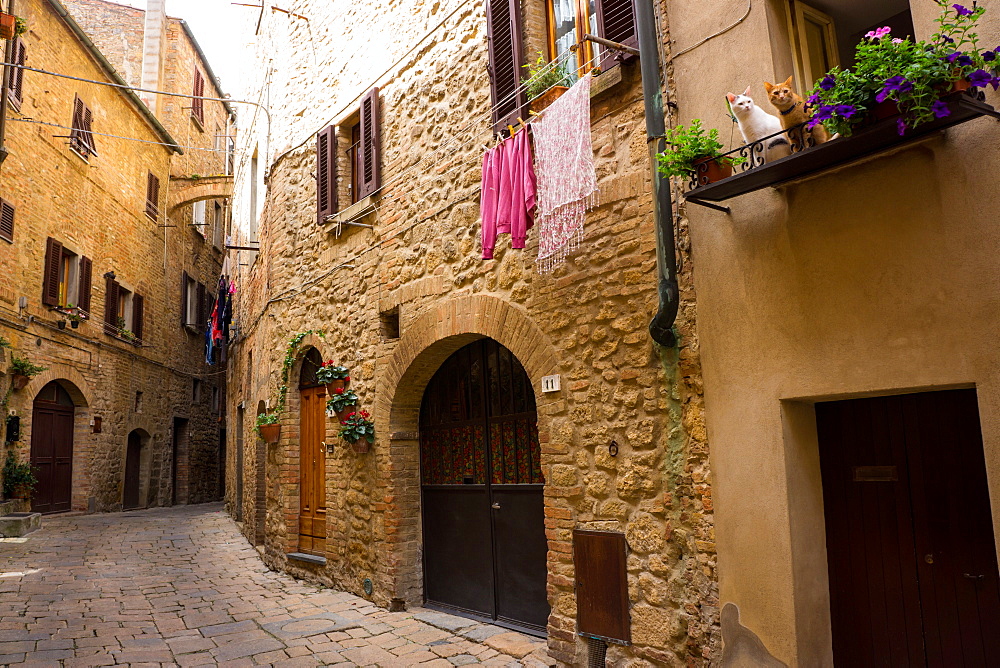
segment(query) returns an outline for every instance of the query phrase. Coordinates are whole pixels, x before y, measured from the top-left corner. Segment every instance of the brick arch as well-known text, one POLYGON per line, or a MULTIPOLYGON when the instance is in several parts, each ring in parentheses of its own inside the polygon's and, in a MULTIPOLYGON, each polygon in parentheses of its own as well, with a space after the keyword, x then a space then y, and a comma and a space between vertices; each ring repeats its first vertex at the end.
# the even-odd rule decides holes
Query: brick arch
POLYGON ((50 382, 57 381, 69 394, 77 408, 87 408, 90 404, 88 397, 90 393, 88 384, 81 375, 73 367, 62 364, 54 364, 45 371, 38 375, 34 376, 22 392, 33 401, 38 392, 50 382))
MULTIPOLYGON (((395 528, 387 537, 388 549, 380 552, 375 588, 412 605, 421 605, 423 598, 421 547, 419 468, 419 411, 425 388, 440 365, 453 353, 468 343, 484 337, 493 338, 511 351, 524 366, 535 392, 539 437, 543 447, 542 466, 546 471, 550 461, 545 446, 549 442, 550 420, 546 406, 559 400, 558 394, 541 395, 540 377, 557 372, 559 365, 556 350, 544 333, 523 310, 501 299, 485 295, 469 295, 440 302, 407 326, 382 378, 375 407, 377 440, 375 452, 380 470, 393 472, 380 477, 385 500, 385 526, 395 528)), ((546 507, 552 501, 546 496, 546 507)))
POLYGON ((178 208, 199 201, 214 199, 224 199, 231 198, 233 193, 233 176, 208 176, 197 179, 185 178, 171 178, 171 189, 167 209, 169 215, 173 215, 178 208))

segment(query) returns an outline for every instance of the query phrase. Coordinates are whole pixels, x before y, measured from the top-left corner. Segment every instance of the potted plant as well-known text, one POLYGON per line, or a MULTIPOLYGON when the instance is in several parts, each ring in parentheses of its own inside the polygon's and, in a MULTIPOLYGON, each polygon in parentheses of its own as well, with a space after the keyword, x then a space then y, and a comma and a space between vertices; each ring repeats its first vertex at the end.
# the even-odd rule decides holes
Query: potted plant
POLYGON ((981 52, 976 33, 971 32, 986 8, 980 7, 967 8, 959 4, 949 4, 944 0, 935 0, 943 8, 937 19, 940 28, 930 42, 893 38, 889 26, 870 31, 856 48, 855 64, 851 70, 833 68, 819 81, 807 99, 814 108, 811 124, 822 123, 830 130, 847 137, 862 123, 896 117, 897 131, 901 136, 906 130, 952 114, 946 98, 971 87, 1000 87, 1000 47, 981 52))
POLYGON ((375 441, 375 425, 369 413, 365 409, 358 412, 350 412, 341 422, 339 436, 349 443, 356 453, 364 453, 368 451, 370 446, 375 441))
POLYGON ((77 329, 80 323, 83 319, 80 309, 69 304, 66 314, 70 324, 73 329, 77 329))
POLYGON ((532 111, 538 113, 549 106, 567 90, 571 82, 564 64, 557 61, 547 62, 539 51, 537 61, 521 66, 528 70, 528 76, 521 79, 521 84, 524 88, 532 111))
POLYGON ((334 364, 333 360, 329 360, 321 365, 316 372, 316 378, 318 383, 332 386, 333 389, 340 388, 344 388, 350 380, 349 371, 346 367, 334 364))
POLYGON ((8 452, 3 468, 3 498, 8 499, 18 498, 23 499, 30 499, 37 481, 33 474, 31 464, 19 462, 15 451, 11 448, 8 452))
POLYGON ((718 140, 718 131, 714 128, 706 134, 699 119, 694 119, 688 128, 682 125, 667 130, 666 135, 667 150, 657 155, 659 172, 667 176, 678 176, 695 180, 697 186, 705 185, 732 176, 733 166, 745 161, 744 157, 724 155, 721 151, 724 147, 718 140))
POLYGON ((26 386, 31 378, 47 370, 47 367, 35 365, 25 358, 18 357, 17 355, 12 355, 11 363, 12 385, 14 390, 19 390, 26 386))
POLYGON ((137 344, 137 337, 132 331, 127 328, 124 318, 120 317, 117 320, 118 336, 128 342, 133 344, 137 344))
POLYGON ((17 34, 17 18, 15 15, 3 12, 0 12, 0 39, 4 39, 6 40, 13 39, 17 34))
POLYGON ((259 413, 256 420, 256 430, 259 435, 266 443, 271 444, 277 443, 280 437, 280 431, 279 416, 276 411, 271 413, 259 413))
POLYGON ((343 419, 347 411, 358 403, 358 398, 355 392, 351 389, 337 388, 333 388, 331 397, 327 402, 327 409, 334 411, 339 419, 343 419))

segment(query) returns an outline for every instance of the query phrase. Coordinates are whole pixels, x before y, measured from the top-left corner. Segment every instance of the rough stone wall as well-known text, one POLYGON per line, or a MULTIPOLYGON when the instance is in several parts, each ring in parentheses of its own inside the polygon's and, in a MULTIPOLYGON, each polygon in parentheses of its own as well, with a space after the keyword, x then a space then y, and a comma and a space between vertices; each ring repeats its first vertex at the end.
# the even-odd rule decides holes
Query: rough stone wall
MULTIPOLYGON (((485 16, 481 7, 465 6, 446 19, 457 5, 378 3, 335 7, 307 1, 296 10, 310 18, 315 42, 287 38, 294 25, 269 15, 258 43, 260 63, 281 62, 282 68, 262 67, 250 95, 272 93, 275 147, 259 229, 262 251, 254 257, 243 252, 237 313, 244 338, 234 352, 230 405, 243 401, 246 411, 243 518, 248 536, 253 536, 256 439, 249 437, 255 408, 262 399, 273 404, 287 339, 309 328, 326 332, 309 344, 352 369, 352 386, 377 420, 378 439, 370 454, 355 455, 339 443, 327 458, 328 540, 326 567, 303 566, 284 558, 296 546, 298 510, 298 402, 293 369, 279 444, 267 448, 266 558, 272 565, 362 594, 362 580, 374 579, 374 601, 386 606, 391 598, 420 602, 419 476, 415 424, 423 385, 451 350, 481 334, 496 337, 523 361, 535 388, 545 478, 545 518, 548 541, 549 645, 552 657, 567 665, 586 663, 585 644, 576 637, 572 529, 597 528, 624 532, 629 542, 628 575, 634 646, 610 649, 609 662, 628 666, 706 664, 719 647, 711 502, 690 269, 685 260, 680 350, 659 350, 645 329, 656 307, 654 229, 642 101, 637 66, 622 67, 621 80, 593 99, 592 132, 601 191, 596 208, 587 215, 584 242, 562 267, 547 276, 536 273, 537 229, 531 231, 525 250, 511 250, 506 235, 499 238, 494 260, 483 261, 479 247, 478 192, 483 144, 490 139, 485 16), (360 95, 376 82, 382 92, 383 188, 369 229, 346 228, 339 236, 315 223, 315 131, 333 119, 349 119, 360 95), (398 307, 402 337, 397 340, 382 336, 379 315, 398 307), (561 393, 540 394, 540 375, 561 373, 561 393), (611 439, 621 446, 617 458, 608 454, 611 439), (405 55, 432 28, 435 35, 405 55)), ((526 54, 542 49, 544 15, 528 2, 525 11, 526 54)), ((245 161, 237 179, 237 233, 250 237, 245 161)), ((260 138, 248 134, 242 147, 260 146, 260 138)), ((327 442, 336 438, 335 420, 327 425, 327 442)))
MULTIPOLYGON (((165 226, 165 218, 154 221, 144 214, 148 170, 167 182, 172 157, 167 148, 96 135, 97 155, 85 161, 68 148, 64 130, 12 120, 7 126, 8 159, 4 162, 0 196, 16 207, 14 242, 0 241, 0 275, 5 277, 0 290, 0 333, 13 343, 16 353, 50 369, 10 396, 9 408, 22 418, 22 436, 16 446, 26 459, 30 450, 32 399, 47 382, 58 379, 69 389, 77 405, 74 430, 73 509, 120 509, 127 434, 137 428, 149 434, 150 457, 143 473, 149 506, 171 503, 173 417, 189 419, 188 485, 179 502, 207 501, 218 497, 218 416, 211 414, 211 385, 223 385, 223 376, 203 363, 202 340, 181 330, 178 317, 180 276, 183 268, 208 283, 218 275, 219 259, 203 252, 187 231, 165 226), (91 318, 77 329, 58 330, 59 313, 41 304, 43 266, 47 237, 54 237, 73 252, 93 259, 91 318), (145 297, 143 344, 139 347, 103 333, 105 275, 112 270, 125 288, 145 297), (192 402, 192 379, 204 381, 201 403, 192 402), (89 421, 101 416, 102 433, 94 434, 89 421), (27 296, 28 310, 19 313, 16 300, 27 296)), ((14 119, 27 118, 69 126, 75 93, 80 95, 94 111, 93 130, 151 141, 162 141, 132 103, 115 89, 26 72, 21 113, 9 112, 14 119)), ((30 30, 25 36, 28 65, 90 79, 107 80, 106 75, 45 0, 19 3, 18 14, 26 17, 30 30)), ((8 377, 0 377, 0 388, 7 390, 8 377)), ((161 188, 161 212, 166 198, 161 188)))

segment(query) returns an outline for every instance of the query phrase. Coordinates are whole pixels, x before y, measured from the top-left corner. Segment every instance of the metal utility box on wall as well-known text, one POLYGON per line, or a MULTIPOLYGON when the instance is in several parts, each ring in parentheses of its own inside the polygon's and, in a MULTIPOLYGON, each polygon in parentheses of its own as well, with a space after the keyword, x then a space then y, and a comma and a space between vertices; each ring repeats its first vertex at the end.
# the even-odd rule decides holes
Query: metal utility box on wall
POLYGON ((578 635, 626 645, 631 645, 630 623, 626 563, 626 541, 623 533, 585 530, 573 530, 574 563, 576 576, 577 621, 578 635))

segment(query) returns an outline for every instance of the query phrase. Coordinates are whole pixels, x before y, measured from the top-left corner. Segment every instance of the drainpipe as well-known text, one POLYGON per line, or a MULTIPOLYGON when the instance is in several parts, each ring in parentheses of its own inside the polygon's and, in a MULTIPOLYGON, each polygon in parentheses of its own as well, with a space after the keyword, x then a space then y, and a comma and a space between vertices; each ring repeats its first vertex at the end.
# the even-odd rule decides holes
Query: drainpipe
MULTIPOLYGON (((9 84, 11 68, 4 65, 2 86, 0 86, 0 166, 8 155, 8 151, 5 145, 5 137, 7 109, 9 93, 9 84)), ((13 58, 13 49, 14 39, 7 40, 4 49, 4 63, 11 63, 13 58)), ((14 9, 15 0, 9 0, 7 13, 14 14, 14 9)))
POLYGON ((656 230, 657 266, 659 302, 658 310, 649 325, 649 332, 654 341, 664 347, 674 347, 677 342, 673 329, 679 305, 679 294, 669 177, 661 175, 657 167, 656 154, 665 149, 665 129, 663 95, 660 83, 660 69, 656 23, 653 0, 634 0, 640 57, 640 65, 646 121, 647 143, 649 147, 653 189, 653 212, 656 230))

